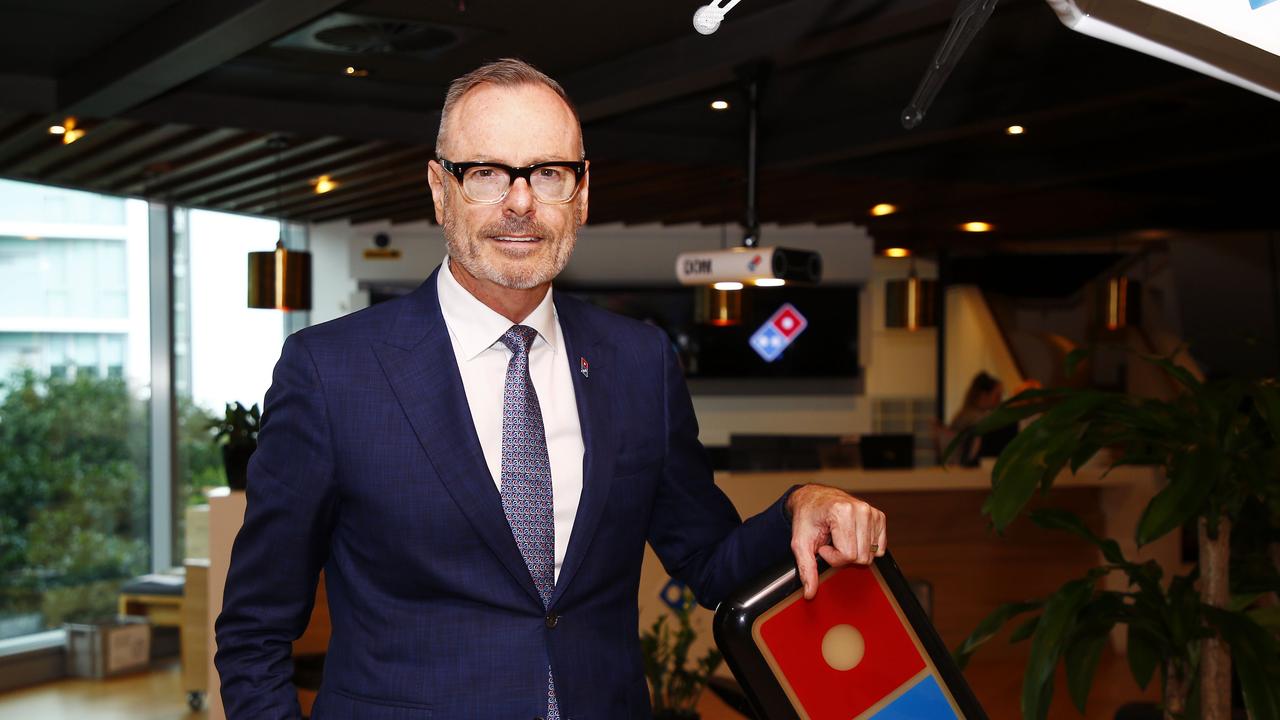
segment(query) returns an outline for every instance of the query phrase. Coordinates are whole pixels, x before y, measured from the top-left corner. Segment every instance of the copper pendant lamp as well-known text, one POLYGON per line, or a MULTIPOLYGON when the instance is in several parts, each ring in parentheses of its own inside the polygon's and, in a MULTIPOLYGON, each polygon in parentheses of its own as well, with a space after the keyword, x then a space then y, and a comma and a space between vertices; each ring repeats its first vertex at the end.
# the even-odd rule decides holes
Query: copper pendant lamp
POLYGON ((887 280, 885 294, 885 327, 890 328, 902 328, 912 331, 937 325, 936 303, 937 281, 919 278, 913 265, 906 279, 887 280))
MULTIPOLYGON (((311 254, 305 251, 289 250, 284 246, 285 220, 279 217, 280 236, 273 251, 255 252, 248 253, 248 307, 286 311, 309 310, 312 304, 311 254)), ((276 174, 276 212, 280 212, 280 184, 281 152, 288 144, 284 138, 277 136, 268 140, 268 146, 277 151, 276 174)))

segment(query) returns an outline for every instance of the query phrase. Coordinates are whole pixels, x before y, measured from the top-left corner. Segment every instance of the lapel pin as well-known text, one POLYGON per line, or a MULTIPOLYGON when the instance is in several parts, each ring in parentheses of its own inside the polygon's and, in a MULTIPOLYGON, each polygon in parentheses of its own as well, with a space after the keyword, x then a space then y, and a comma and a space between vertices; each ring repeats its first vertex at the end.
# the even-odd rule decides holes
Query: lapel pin
POLYGON ((586 378, 589 376, 589 366, 588 362, 585 357, 580 357, 580 371, 583 377, 586 378))

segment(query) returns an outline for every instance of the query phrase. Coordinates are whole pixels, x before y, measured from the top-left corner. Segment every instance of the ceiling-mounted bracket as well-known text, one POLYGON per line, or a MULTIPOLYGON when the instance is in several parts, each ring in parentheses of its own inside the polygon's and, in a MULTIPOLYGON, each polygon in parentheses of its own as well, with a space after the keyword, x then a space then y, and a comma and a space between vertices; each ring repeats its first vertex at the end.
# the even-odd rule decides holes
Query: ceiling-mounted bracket
POLYGON ((921 123, 932 102, 972 40, 985 24, 993 11, 998 0, 961 0, 941 44, 910 102, 902 113, 902 125, 911 130, 921 123))
POLYGON ((743 224, 744 232, 742 243, 743 247, 757 247, 760 243, 760 232, 757 207, 758 185, 758 161, 759 101, 761 86, 769 74, 772 66, 768 60, 760 60, 735 69, 742 83, 747 109, 746 205, 743 224))

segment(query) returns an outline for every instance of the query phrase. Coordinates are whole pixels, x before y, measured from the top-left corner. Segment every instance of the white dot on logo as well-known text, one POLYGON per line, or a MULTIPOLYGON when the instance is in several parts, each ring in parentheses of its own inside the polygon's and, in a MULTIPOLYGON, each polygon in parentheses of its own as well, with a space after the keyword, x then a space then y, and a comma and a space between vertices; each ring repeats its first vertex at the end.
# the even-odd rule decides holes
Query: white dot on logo
POLYGON ((845 671, 855 668, 861 661, 865 653, 865 642, 861 633, 851 625, 841 624, 830 628, 824 636, 822 642, 821 650, 824 661, 833 669, 839 671, 845 671))
POLYGON ((789 330, 796 324, 793 319, 789 317, 785 317, 781 319, 781 324, 784 329, 789 330))

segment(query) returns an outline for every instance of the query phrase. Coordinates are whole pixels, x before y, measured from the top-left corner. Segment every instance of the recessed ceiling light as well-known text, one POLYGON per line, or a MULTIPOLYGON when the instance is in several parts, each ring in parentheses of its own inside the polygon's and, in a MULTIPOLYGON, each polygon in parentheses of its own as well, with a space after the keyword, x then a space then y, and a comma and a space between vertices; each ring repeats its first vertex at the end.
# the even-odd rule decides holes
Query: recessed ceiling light
POLYGON ((344 70, 344 74, 349 77, 367 77, 369 74, 369 70, 362 68, 358 68, 354 66, 347 66, 344 70))
POLYGON ((761 287, 777 287, 785 285, 785 279, 781 278, 759 278, 754 281, 754 285, 761 287))
POLYGON ((55 135, 62 135, 66 133, 67 129, 64 125, 51 125, 48 130, 49 133, 55 135))
POLYGON ((62 135, 62 141, 65 146, 73 143, 82 138, 86 132, 84 129, 76 128, 68 128, 62 135))
POLYGON ((337 182, 333 180, 327 175, 322 175, 311 182, 315 189, 316 194, 324 194, 334 189, 338 186, 337 182))
POLYGON ((885 216, 898 212, 898 207, 892 204, 886 203, 879 203, 872 207, 869 213, 874 216, 885 216))
POLYGON ((1024 126, 1018 125, 1011 125, 1006 128, 1006 133, 1009 135, 1019 135, 1024 134, 1025 130, 1024 126))
POLYGON ((730 106, 728 101, 722 99, 718 99, 711 102, 710 105, 711 109, 719 111, 727 110, 730 106))
POLYGON ((992 231, 995 228, 992 224, 982 221, 970 221, 961 225, 960 228, 966 232, 971 232, 976 233, 992 231))
POLYGON ((721 281, 713 284, 713 288, 717 290, 726 291, 740 290, 743 289, 743 283, 735 281, 721 281))
POLYGON ((898 247, 892 247, 885 249, 884 254, 886 257, 895 258, 901 258, 910 256, 911 252, 908 248, 898 247))

